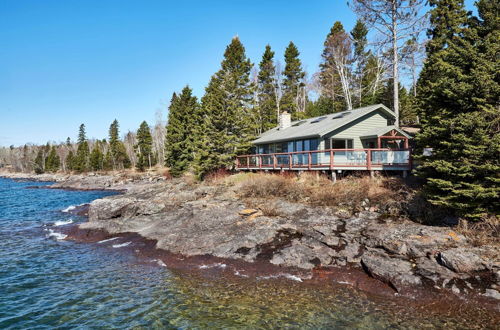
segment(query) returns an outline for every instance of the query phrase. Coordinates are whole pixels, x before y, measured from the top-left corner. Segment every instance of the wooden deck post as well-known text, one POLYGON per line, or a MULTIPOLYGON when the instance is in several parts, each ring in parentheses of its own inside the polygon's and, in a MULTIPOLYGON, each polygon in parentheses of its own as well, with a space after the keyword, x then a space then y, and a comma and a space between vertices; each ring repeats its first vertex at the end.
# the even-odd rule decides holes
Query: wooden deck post
POLYGON ((334 153, 331 149, 330 152, 330 170, 333 170, 334 153))
POLYGON ((273 159, 273 169, 276 169, 276 165, 277 161, 276 156, 275 154, 272 155, 273 159))
POLYGON ((258 159, 259 167, 260 170, 262 167, 262 157, 260 154, 257 159, 258 159))
POLYGON ((368 149, 367 152, 367 169, 370 170, 371 170, 371 150, 368 149))
POLYGON ((250 167, 250 156, 245 157, 247 158, 247 168, 249 171, 250 167))
POLYGON ((311 152, 308 152, 308 169, 311 170, 312 164, 312 156, 311 152))
POLYGON ((292 160, 292 156, 293 155, 289 154, 289 166, 290 170, 291 170, 293 166, 292 164, 293 158, 292 160))

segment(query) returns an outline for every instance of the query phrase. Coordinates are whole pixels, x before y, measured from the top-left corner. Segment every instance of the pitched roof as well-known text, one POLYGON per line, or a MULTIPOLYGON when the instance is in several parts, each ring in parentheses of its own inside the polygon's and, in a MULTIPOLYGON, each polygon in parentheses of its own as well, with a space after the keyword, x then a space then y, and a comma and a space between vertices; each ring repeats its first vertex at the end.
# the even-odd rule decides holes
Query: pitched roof
POLYGON ((405 132, 401 129, 393 125, 389 126, 381 127, 376 127, 364 133, 365 134, 359 138, 372 138, 382 136, 392 130, 396 130, 399 134, 408 138, 410 138, 410 136, 405 132))
POLYGON ((291 140, 305 138, 321 137, 371 112, 380 109, 395 118, 395 114, 389 109, 382 104, 378 104, 355 109, 326 115, 318 117, 305 119, 292 122, 290 127, 283 129, 276 127, 263 133, 255 140, 251 143, 258 144, 291 140))

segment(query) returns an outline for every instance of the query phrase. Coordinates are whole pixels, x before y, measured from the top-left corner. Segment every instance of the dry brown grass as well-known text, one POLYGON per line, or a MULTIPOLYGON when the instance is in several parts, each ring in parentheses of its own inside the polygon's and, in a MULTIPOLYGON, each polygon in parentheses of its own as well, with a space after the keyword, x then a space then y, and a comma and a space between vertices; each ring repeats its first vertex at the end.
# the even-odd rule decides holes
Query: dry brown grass
POLYGON ((457 231, 467 237, 471 242, 474 246, 493 245, 500 245, 500 218, 496 216, 491 216, 485 218, 480 221, 469 221, 461 219, 457 227, 457 231))
POLYGON ((368 206, 376 206, 382 209, 406 196, 401 193, 405 186, 399 179, 382 177, 372 178, 366 176, 348 177, 334 183, 325 177, 313 174, 305 173, 298 178, 287 176, 268 174, 255 175, 240 183, 238 191, 241 197, 246 198, 266 199, 279 198, 294 202, 301 202, 318 206, 343 206, 353 211, 358 211, 368 206))

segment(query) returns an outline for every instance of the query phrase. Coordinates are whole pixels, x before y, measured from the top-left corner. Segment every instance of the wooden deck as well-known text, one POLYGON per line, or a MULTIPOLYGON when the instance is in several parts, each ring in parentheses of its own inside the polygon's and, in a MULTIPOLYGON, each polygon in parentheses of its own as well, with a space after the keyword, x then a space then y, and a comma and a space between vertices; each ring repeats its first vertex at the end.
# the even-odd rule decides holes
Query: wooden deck
POLYGON ((329 170, 382 170, 405 171, 411 170, 412 166, 411 149, 330 149, 326 150, 302 151, 283 153, 259 154, 237 156, 235 169, 240 170, 294 170, 298 171, 329 170))

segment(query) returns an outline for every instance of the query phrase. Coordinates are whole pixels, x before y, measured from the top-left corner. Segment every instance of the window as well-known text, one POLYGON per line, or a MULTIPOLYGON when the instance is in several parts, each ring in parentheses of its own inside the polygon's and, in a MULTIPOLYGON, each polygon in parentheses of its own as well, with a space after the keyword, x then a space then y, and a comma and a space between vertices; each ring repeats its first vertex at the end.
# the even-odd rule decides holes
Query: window
POLYGON ((321 121, 327 118, 328 117, 325 116, 317 118, 310 122, 312 123, 310 124, 319 122, 321 121))
POLYGON ((393 118, 388 118, 387 121, 387 125, 390 126, 394 125, 395 123, 395 119, 393 118))
POLYGON ((303 141, 301 140, 297 140, 299 141, 295 141, 295 151, 301 151, 305 150, 303 148, 303 141))
POLYGON ((300 121, 298 122, 291 126, 298 126, 303 124, 307 121, 300 121))
POLYGON ((353 147, 353 140, 351 139, 332 139, 331 146, 332 149, 352 149, 353 147))

